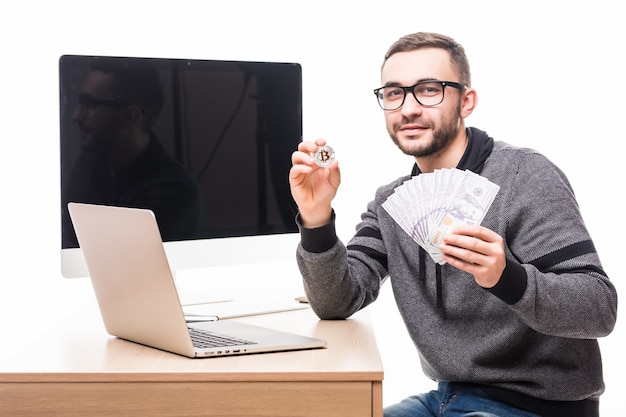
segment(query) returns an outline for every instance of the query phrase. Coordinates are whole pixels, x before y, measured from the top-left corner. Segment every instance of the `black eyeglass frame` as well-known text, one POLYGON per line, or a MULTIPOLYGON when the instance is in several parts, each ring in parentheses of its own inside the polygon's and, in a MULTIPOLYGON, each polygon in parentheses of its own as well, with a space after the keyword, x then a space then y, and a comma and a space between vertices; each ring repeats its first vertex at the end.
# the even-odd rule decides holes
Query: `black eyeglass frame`
POLYGON ((407 92, 411 92, 416 101, 421 105, 427 107, 431 107, 436 106, 442 103, 445 97, 445 87, 449 86, 461 90, 466 90, 468 87, 464 84, 452 81, 430 80, 423 80, 411 86, 402 86, 392 85, 380 87, 373 90, 379 105, 384 111, 394 111, 400 109, 403 105, 406 99, 407 92), (442 87, 442 92, 441 101, 434 104, 424 104, 419 100, 415 94, 415 89, 417 86, 431 83, 439 83, 442 87), (391 109, 386 109, 384 108, 380 98, 380 91, 385 88, 399 88, 403 90, 404 96, 398 107, 391 109))
POLYGON ((94 107, 101 106, 119 108, 131 106, 133 105, 132 103, 114 100, 99 99, 87 94, 81 94, 79 97, 78 104, 82 110, 89 110, 94 107))

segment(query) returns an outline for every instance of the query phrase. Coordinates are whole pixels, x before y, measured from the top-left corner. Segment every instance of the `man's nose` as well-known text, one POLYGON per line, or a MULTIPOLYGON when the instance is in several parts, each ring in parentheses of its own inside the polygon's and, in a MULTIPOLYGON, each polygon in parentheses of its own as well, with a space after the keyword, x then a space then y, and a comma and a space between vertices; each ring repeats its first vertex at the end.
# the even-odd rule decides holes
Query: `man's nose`
POLYGON ((81 106, 77 106, 74 110, 72 114, 72 120, 75 122, 79 121, 82 119, 83 115, 84 111, 83 113, 81 106))
POLYGON ((411 115, 418 114, 418 115, 422 113, 423 107, 417 100, 415 96, 411 92, 407 92, 404 102, 400 110, 401 110, 402 114, 408 115, 409 114, 411 115))

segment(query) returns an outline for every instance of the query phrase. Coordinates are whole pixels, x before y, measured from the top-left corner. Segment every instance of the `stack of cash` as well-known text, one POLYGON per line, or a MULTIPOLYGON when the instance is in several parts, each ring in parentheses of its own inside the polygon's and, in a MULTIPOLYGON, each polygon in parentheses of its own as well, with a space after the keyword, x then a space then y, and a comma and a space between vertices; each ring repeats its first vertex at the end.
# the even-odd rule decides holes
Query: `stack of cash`
POLYGON ((480 224, 491 205, 500 187, 487 179, 468 170, 464 171, 457 169, 441 169, 427 174, 421 174, 412 178, 394 190, 393 194, 383 203, 383 207, 408 235, 412 237, 437 263, 443 265, 445 262, 439 249, 445 235, 449 234, 454 227, 462 224, 469 225, 480 224))

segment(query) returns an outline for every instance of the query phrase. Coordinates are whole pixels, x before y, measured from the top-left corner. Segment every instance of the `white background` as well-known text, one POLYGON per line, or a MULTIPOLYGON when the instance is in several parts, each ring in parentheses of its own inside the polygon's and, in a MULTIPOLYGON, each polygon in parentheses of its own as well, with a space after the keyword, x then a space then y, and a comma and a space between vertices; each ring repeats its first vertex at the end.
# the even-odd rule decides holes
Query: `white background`
MULTIPOLYGON (((91 54, 182 58, 287 61, 303 65, 304 139, 326 138, 340 158, 343 180, 335 205, 340 237, 347 240, 376 187, 410 171, 412 161, 392 145, 371 90, 379 85, 379 65, 388 46, 403 34, 420 30, 443 32, 463 43, 472 65, 473 85, 478 90, 479 106, 467 123, 485 130, 496 139, 537 149, 557 163, 569 176, 606 271, 620 291, 621 284, 623 182, 622 163, 625 84, 624 44, 626 32, 617 3, 609 0, 500 2, 478 1, 379 1, 359 2, 323 1, 119 1, 94 2, 60 1, 3 2, 0 12, 0 118, 1 146, 0 157, 2 264, 0 279, 0 328, 3 334, 0 355, 18 352, 17 336, 28 337, 23 322, 49 327, 71 310, 71 299, 83 295, 85 280, 67 280, 61 277, 59 259, 59 174, 58 59, 61 54, 91 54)), ((371 310, 385 367, 384 403, 388 404, 432 387, 424 378, 386 286, 381 300, 371 310)), ((624 364, 620 355, 625 335, 620 321, 614 333, 601 341, 604 354, 607 389, 602 401, 603 416, 617 415, 624 364)))

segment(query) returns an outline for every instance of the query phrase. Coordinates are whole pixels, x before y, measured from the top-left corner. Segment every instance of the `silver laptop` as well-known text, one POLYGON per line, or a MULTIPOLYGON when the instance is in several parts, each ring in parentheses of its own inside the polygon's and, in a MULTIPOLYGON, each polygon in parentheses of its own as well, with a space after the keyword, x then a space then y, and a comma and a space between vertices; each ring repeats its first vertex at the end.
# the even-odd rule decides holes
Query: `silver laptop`
POLYGON ((105 327, 109 334, 127 340, 193 358, 202 358, 254 353, 319 348, 326 346, 326 341, 230 320, 204 321, 189 323, 185 319, 154 214, 149 210, 76 203, 69 203, 68 207, 80 246, 83 252, 105 327))

